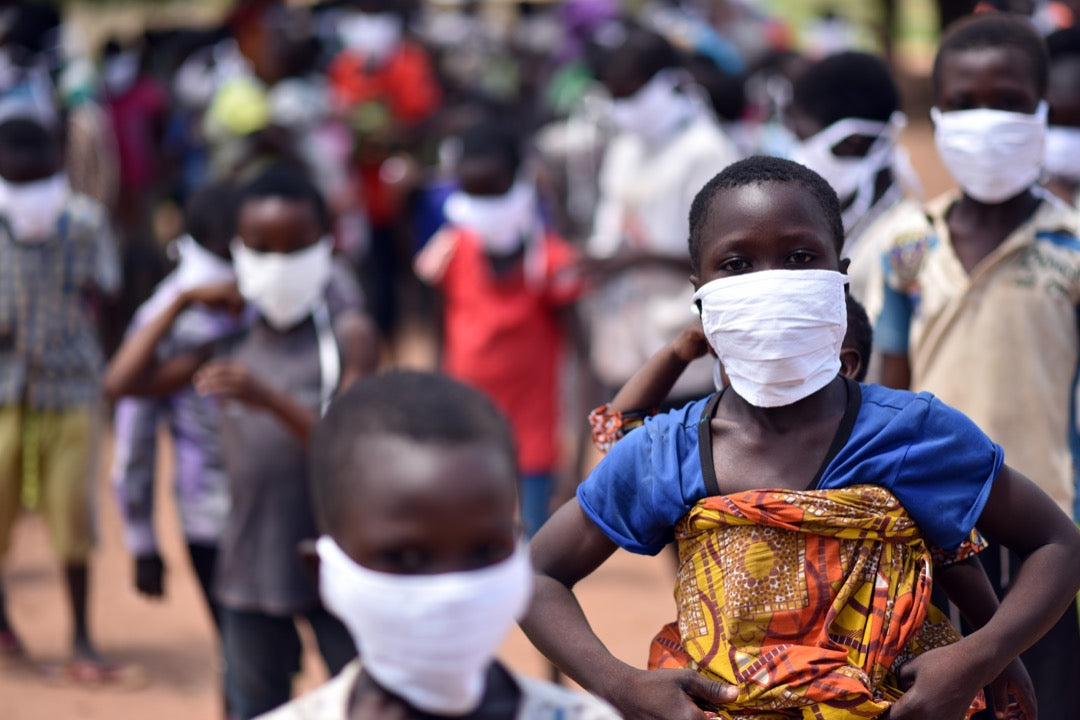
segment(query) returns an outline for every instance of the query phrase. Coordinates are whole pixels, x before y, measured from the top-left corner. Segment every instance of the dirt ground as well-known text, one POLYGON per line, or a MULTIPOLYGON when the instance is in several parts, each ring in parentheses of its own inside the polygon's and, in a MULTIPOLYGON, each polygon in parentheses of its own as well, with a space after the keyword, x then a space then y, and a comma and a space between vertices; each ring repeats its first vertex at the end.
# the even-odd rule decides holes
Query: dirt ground
MULTIPOLYGON (((99 546, 93 558, 91 624, 101 650, 112 660, 139 665, 145 675, 145 683, 136 689, 80 688, 54 682, 26 669, 0 666, 0 718, 7 720, 146 720, 214 720, 221 716, 218 683, 220 667, 211 626, 181 544, 168 486, 160 482, 158 523, 167 567, 166 597, 158 603, 143 599, 134 592, 131 562, 123 547, 119 521, 105 472, 110 458, 107 441, 100 465, 97 501, 100 524, 99 546)), ((644 558, 620 552, 593 576, 579 585, 579 598, 599 637, 624 661, 644 667, 649 640, 663 624, 675 618, 672 596, 673 563, 670 557, 644 558)), ((39 517, 26 513, 18 523, 13 549, 2 573, 12 619, 36 662, 59 662, 69 650, 70 624, 58 567, 51 555, 44 526, 39 517)), ((929 197, 947 188, 948 177, 935 157, 929 125, 916 121, 904 136, 929 197)), ((501 655, 514 669, 536 676, 546 676, 547 665, 517 629, 505 642, 501 655)), ((298 692, 315 687, 325 679, 325 671, 308 641, 303 673, 296 682, 298 692)), ((165 466, 158 477, 168 477, 165 466)))

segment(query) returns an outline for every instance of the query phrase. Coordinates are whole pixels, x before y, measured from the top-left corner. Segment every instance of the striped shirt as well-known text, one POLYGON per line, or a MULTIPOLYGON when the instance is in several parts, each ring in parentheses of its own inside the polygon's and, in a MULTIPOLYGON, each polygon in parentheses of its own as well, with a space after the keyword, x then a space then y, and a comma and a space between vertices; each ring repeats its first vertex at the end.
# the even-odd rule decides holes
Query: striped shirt
POLYGON ((89 406, 98 400, 102 359, 93 311, 94 300, 98 295, 115 293, 120 287, 121 273, 116 243, 102 205, 84 195, 72 194, 58 219, 55 233, 41 242, 16 241, 7 222, 0 217, 0 405, 23 404, 38 410, 60 410, 89 406))

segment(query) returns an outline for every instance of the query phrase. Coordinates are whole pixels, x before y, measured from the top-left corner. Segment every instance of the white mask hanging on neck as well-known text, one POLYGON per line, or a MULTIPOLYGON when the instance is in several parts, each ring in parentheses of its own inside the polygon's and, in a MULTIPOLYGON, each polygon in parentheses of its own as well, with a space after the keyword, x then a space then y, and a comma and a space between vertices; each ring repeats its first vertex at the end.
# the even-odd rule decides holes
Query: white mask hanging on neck
POLYGON ((495 196, 480 196, 459 192, 453 193, 446 201, 444 211, 448 220, 453 224, 471 230, 479 235, 485 250, 494 255, 506 256, 518 251, 537 234, 540 228, 535 189, 532 184, 524 180, 518 180, 507 193, 495 196))

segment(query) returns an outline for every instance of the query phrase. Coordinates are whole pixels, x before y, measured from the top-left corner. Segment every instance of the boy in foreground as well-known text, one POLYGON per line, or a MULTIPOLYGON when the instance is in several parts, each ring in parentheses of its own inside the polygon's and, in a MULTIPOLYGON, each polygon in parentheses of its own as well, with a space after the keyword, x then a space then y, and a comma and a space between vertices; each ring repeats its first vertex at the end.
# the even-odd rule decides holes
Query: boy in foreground
POLYGON ((328 684, 267 716, 266 720, 357 720, 438 717, 538 720, 615 720, 616 713, 599 700, 510 672, 494 658, 497 647, 531 600, 532 576, 527 550, 515 520, 518 466, 509 425, 489 401, 476 391, 444 377, 414 372, 394 372, 361 381, 336 400, 312 435, 312 501, 322 535, 308 558, 317 564, 322 601, 349 629, 362 659, 354 662, 328 684))

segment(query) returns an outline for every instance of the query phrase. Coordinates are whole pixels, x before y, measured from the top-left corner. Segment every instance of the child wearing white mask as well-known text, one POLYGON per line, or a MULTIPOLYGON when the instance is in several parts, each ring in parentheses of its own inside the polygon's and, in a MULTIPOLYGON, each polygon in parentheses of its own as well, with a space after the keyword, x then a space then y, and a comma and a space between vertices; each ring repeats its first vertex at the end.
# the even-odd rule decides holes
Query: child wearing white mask
POLYGON ((795 82, 788 121, 799 142, 790 158, 824 176, 839 196, 843 213, 845 243, 842 256, 851 260, 849 291, 864 305, 871 320, 876 318, 881 308, 881 245, 892 237, 895 224, 921 212, 918 195, 918 184, 906 152, 897 141, 907 120, 901 111, 900 95, 887 64, 878 56, 857 52, 846 52, 827 57, 810 66, 795 82))
POLYGON ((461 156, 456 169, 460 190, 449 196, 444 207, 448 225, 429 242, 415 260, 417 277, 439 289, 444 306, 441 363, 444 372, 485 392, 508 418, 513 426, 522 469, 521 510, 527 533, 532 535, 548 517, 559 453, 558 443, 560 363, 566 340, 564 313, 582 291, 575 250, 544 227, 534 183, 524 174, 519 137, 500 123, 484 119, 462 132, 461 156))
POLYGON ((1080 207, 1080 27, 1074 27, 1051 34, 1046 40, 1050 55, 1050 72, 1046 97, 1049 107, 1049 125, 1047 129, 1045 156, 1046 184, 1048 189, 1069 204, 1080 207))
POLYGON ((445 377, 399 370, 362 381, 338 398, 314 431, 312 443, 312 496, 321 538, 304 552, 317 573, 323 603, 347 625, 361 657, 325 686, 264 717, 268 720, 333 720, 440 717, 534 720, 614 720, 616 713, 597 699, 513 673, 494 658, 499 646, 532 597, 532 567, 515 518, 518 466, 510 424, 480 392, 445 377))
MULTIPOLYGON (((706 93, 693 82, 678 53, 661 35, 630 25, 621 41, 608 50, 598 65, 598 77, 612 97, 611 121, 616 133, 604 156, 599 175, 599 197, 585 251, 607 278, 586 304, 590 335, 590 358, 593 372, 608 391, 622 385, 658 350, 678 334, 685 321, 691 292, 685 282, 688 260, 682 228, 695 191, 711 177, 739 157, 737 148, 721 129, 709 106, 706 93)), ((672 392, 676 398, 698 397, 711 387, 711 367, 706 360, 690 367, 672 392)))
MULTIPOLYGON (((1034 484, 1004 464, 1003 451, 964 416, 931 396, 856 383, 840 374, 846 326, 844 236, 837 196, 820 176, 789 160, 755 157, 729 167, 702 188, 691 209, 689 247, 705 339, 726 368, 731 387, 676 410, 655 415, 617 442, 567 504, 553 515, 531 543, 538 590, 522 626, 535 644, 571 677, 630 717, 692 718, 796 715, 801 717, 959 720, 969 716, 979 691, 1049 627, 1080 587, 1080 532, 1034 484), (679 622, 664 629, 653 642, 647 672, 615 660, 593 633, 571 590, 619 548, 654 555, 674 540, 679 545, 680 567, 675 592, 679 622), (998 607, 979 612, 979 630, 963 639, 929 608, 931 545, 952 552, 977 528, 1026 552, 1016 589, 998 607)), ((1006 682, 1007 693, 1022 701, 1023 690, 1006 682)))
MULTIPOLYGON (((62 668, 72 680, 100 683, 122 679, 124 669, 101 660, 88 629, 89 560, 94 538, 91 469, 97 434, 93 431, 100 390, 102 358, 94 312, 95 306, 118 293, 122 279, 118 251, 105 209, 97 202, 71 190, 62 167, 61 147, 50 117, 31 106, 8 106, 0 130, 0 561, 7 554, 14 525, 24 501, 32 498, 48 524, 52 546, 62 564, 72 611, 74 660, 62 668), (35 478, 23 470, 34 465, 38 470, 35 478)), ((25 649, 8 620, 4 595, 0 589, 0 657, 25 659, 25 649)))
POLYGON ((219 546, 214 593, 220 606, 228 704, 232 714, 247 720, 289 700, 292 676, 299 667, 300 646, 294 620, 303 615, 313 629, 330 672, 337 673, 355 654, 346 630, 323 609, 295 554, 298 542, 316 536, 307 490, 307 445, 311 428, 334 395, 376 368, 378 351, 373 324, 358 308, 360 301, 354 279, 333 262, 325 204, 310 180, 291 169, 272 167, 239 190, 235 240, 231 246, 236 282, 184 290, 159 316, 127 340, 109 366, 111 388, 115 394, 166 394, 193 382, 197 393, 221 400, 221 446, 231 505, 219 546), (188 307, 196 304, 240 310, 247 305, 241 330, 227 339, 162 359, 157 353, 158 346, 188 307))
MULTIPOLYGON (((189 558, 217 631, 219 614, 212 590, 219 540, 224 529, 229 506, 227 482, 221 460, 219 404, 212 398, 200 397, 190 385, 166 397, 120 399, 115 405, 112 480, 123 525, 125 546, 134 558, 134 581, 137 592, 154 599, 165 595, 165 568, 155 530, 155 494, 159 421, 167 424, 171 441, 173 475, 171 479, 189 558)), ((228 246, 234 235, 233 186, 223 181, 202 186, 189 198, 185 210, 185 234, 176 240, 177 266, 156 288, 153 295, 136 312, 126 334, 133 335, 167 308, 182 292, 206 285, 235 280, 228 246)), ((243 320, 224 310, 198 306, 189 308, 172 327, 169 335, 158 348, 164 358, 236 333, 243 320)), ((111 377, 103 384, 107 400, 111 389, 111 377)))
MULTIPOLYGON (((1034 481, 1065 513, 1073 513, 1078 439, 1071 400, 1080 359, 1080 332, 1075 315, 1080 299, 1080 242, 1075 211, 1036 184, 1042 172, 1047 125, 1048 60, 1045 45, 1027 23, 1005 15, 980 15, 956 24, 943 39, 933 69, 935 139, 942 160, 961 188, 927 204, 925 218, 899 229, 882 256, 885 278, 883 309, 875 329, 875 343, 884 356, 882 381, 893 387, 932 392, 967 415, 1006 449, 1011 464, 1034 481)), ((1050 618, 1058 624, 1023 657, 1035 683, 1042 717, 1068 717, 1080 703, 1080 630, 1074 610, 1050 618)), ((1016 592, 1018 559, 993 546, 980 556, 999 592, 1016 592)))

